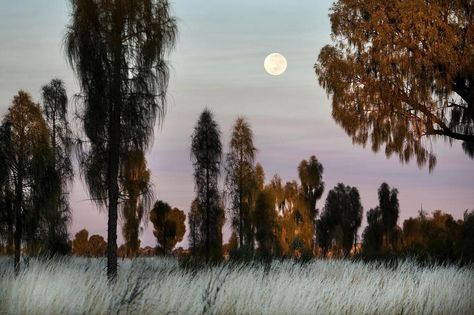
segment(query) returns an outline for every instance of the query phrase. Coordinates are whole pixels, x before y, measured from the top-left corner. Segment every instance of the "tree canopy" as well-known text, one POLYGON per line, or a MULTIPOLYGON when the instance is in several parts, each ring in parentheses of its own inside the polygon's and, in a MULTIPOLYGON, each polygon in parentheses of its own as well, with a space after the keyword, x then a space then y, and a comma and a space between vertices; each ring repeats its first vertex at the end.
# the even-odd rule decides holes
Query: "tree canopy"
POLYGON ((14 226, 15 272, 19 272, 22 239, 26 237, 31 245, 35 240, 35 234, 38 230, 42 215, 39 211, 45 209, 45 202, 50 196, 44 181, 51 159, 50 132, 47 124, 44 119, 39 105, 33 101, 30 95, 20 90, 14 98, 2 123, 0 139, 0 159, 1 168, 4 196, 11 195, 11 207, 6 207, 3 211, 14 210, 11 214, 6 213, 3 217, 9 219, 14 218, 14 225, 7 228, 11 231, 14 226))
POLYGON ((323 221, 318 224, 322 233, 329 233, 323 236, 324 245, 328 244, 329 240, 336 240, 337 245, 341 248, 345 257, 348 256, 357 238, 357 232, 362 222, 362 216, 363 208, 361 204, 359 192, 357 188, 349 186, 340 183, 329 191, 322 215, 323 221))
POLYGON ((207 261, 220 259, 222 254, 222 226, 224 222, 224 212, 218 184, 221 171, 222 155, 222 144, 220 138, 221 133, 218 125, 211 111, 205 109, 200 116, 198 121, 194 129, 191 139, 191 159, 193 164, 196 196, 197 203, 195 208, 200 215, 193 217, 194 222, 200 224, 199 228, 199 241, 201 242, 198 246, 203 249, 207 261))
POLYGON ((430 171, 435 166, 436 158, 431 146, 431 140, 439 136, 452 140, 462 140, 465 152, 474 158, 474 19, 472 2, 463 0, 449 1, 440 0, 432 1, 414 0, 410 1, 338 0, 332 7, 330 17, 334 44, 322 47, 315 68, 320 84, 332 98, 332 116, 344 129, 354 142, 365 146, 370 140, 372 149, 377 152, 384 145, 386 156, 396 154, 403 163, 415 157, 419 167, 428 164, 430 171))
POLYGON ((230 202, 230 210, 232 217, 232 227, 238 234, 240 248, 245 246, 249 249, 253 249, 254 239, 254 227, 252 221, 252 216, 255 200, 255 190, 256 186, 255 167, 254 165, 256 150, 253 143, 253 133, 249 124, 243 117, 238 117, 233 128, 226 160, 226 185, 230 202))
POLYGON ((172 208, 168 203, 159 200, 155 202, 154 206, 150 212, 150 221, 153 223, 154 229, 153 233, 156 238, 159 245, 160 252, 164 255, 168 255, 178 243, 182 241, 186 230, 185 222, 186 218, 184 212, 176 208, 172 208))
POLYGON ((102 206, 108 205, 108 228, 107 273, 110 280, 117 276, 117 213, 119 193, 118 177, 127 152, 132 151, 144 151, 150 143, 157 117, 161 120, 165 114, 166 95, 169 73, 165 59, 166 53, 174 46, 176 35, 176 24, 174 18, 170 16, 168 0, 146 0, 142 1, 126 0, 109 1, 105 0, 71 0, 72 13, 65 39, 66 55, 77 76, 81 90, 82 108, 78 114, 82 121, 82 126, 88 141, 83 144, 80 156, 80 164, 92 199, 102 206))
POLYGON ((46 85, 42 87, 43 109, 44 115, 49 127, 51 136, 52 163, 48 180, 48 185, 44 186, 50 188, 52 196, 47 222, 47 237, 45 241, 47 249, 51 255, 61 253, 63 254, 69 249, 67 244, 68 236, 67 228, 71 220, 71 210, 69 205, 68 192, 68 186, 72 181, 74 177, 71 159, 72 143, 72 134, 69 123, 68 114, 68 100, 66 90, 63 82, 58 79, 53 79, 46 85))

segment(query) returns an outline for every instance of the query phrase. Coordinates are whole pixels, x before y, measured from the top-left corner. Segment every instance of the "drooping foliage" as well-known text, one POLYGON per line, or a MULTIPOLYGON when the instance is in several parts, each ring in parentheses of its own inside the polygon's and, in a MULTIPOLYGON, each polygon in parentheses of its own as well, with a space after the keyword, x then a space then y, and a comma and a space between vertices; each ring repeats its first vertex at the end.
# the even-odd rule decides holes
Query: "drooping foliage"
POLYGON ((170 16, 168 0, 146 0, 142 1, 126 0, 71 0, 72 13, 65 39, 66 55, 77 76, 81 89, 81 101, 82 107, 79 112, 87 142, 83 142, 80 158, 80 165, 92 199, 102 206, 108 205, 108 226, 107 273, 110 279, 115 278, 117 273, 117 213, 119 194, 119 174, 128 152, 144 151, 150 143, 157 116, 160 120, 164 117, 169 70, 165 59, 166 53, 174 46, 176 35, 176 24, 174 18, 170 16))
POLYGON ((71 219, 71 212, 69 204, 68 185, 73 181, 73 170, 71 161, 72 141, 72 133, 69 125, 68 112, 68 100, 64 83, 58 79, 54 79, 46 85, 42 87, 43 111, 51 133, 52 159, 52 166, 48 173, 47 183, 42 188, 50 187, 52 196, 50 208, 46 222, 47 228, 46 238, 44 241, 46 249, 51 255, 58 254, 64 254, 69 250, 67 242, 69 237, 67 229, 71 219))
POLYGON ((430 171, 435 166, 436 158, 431 146, 431 140, 439 136, 451 140, 463 140, 463 147, 467 154, 474 158, 474 59, 472 55, 474 44, 474 19, 472 1, 430 1, 416 0, 412 1, 338 0, 332 7, 330 17, 334 44, 322 47, 315 68, 320 84, 332 98, 332 115, 335 120, 357 144, 366 145, 369 141, 374 152, 384 147, 386 156, 396 154, 402 162, 407 162, 414 156, 419 166, 428 164, 430 171))
POLYGON ((140 246, 139 235, 141 231, 141 223, 146 224, 146 213, 150 206, 152 195, 150 180, 150 172, 147 166, 146 159, 142 151, 128 152, 122 167, 120 182, 122 195, 121 196, 122 201, 121 206, 122 228, 122 232, 125 242, 126 257, 133 257, 137 256, 140 246))

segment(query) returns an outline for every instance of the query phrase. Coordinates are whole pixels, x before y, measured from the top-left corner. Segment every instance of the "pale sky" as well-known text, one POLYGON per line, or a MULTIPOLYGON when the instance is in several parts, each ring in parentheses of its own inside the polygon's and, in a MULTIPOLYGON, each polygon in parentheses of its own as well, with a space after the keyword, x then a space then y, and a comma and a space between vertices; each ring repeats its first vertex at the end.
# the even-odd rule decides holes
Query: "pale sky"
MULTIPOLYGON (((413 162, 403 166, 395 156, 387 160, 383 152, 373 153, 370 149, 352 145, 352 141, 332 119, 330 101, 318 83, 312 67, 322 46, 330 42, 329 8, 332 1, 228 0, 171 0, 174 14, 178 19, 179 35, 177 46, 170 56, 171 76, 168 94, 169 108, 163 125, 156 128, 154 143, 147 156, 155 189, 155 196, 187 212, 194 195, 194 188, 190 158, 190 136, 200 113, 206 106, 213 111, 223 133, 223 142, 226 149, 233 121, 239 116, 245 116, 252 126, 258 151, 257 159, 264 167, 268 180, 277 172, 285 181, 297 179, 297 164, 313 154, 323 163, 326 191, 317 206, 322 207, 328 190, 340 182, 359 188, 364 208, 364 224, 366 211, 377 205, 377 189, 383 181, 398 189, 401 209, 399 224, 405 219, 416 214, 422 204, 425 211, 441 209, 460 219, 465 209, 474 209, 474 162, 465 155, 457 142, 451 146, 443 141, 433 143, 439 162, 431 175, 426 168, 420 170, 413 162), (273 52, 284 54, 288 62, 287 72, 279 76, 270 76, 263 68, 264 57, 273 52)), ((69 12, 68 0, 0 0, 0 114, 2 118, 19 88, 31 93, 36 101, 40 101, 40 88, 54 77, 64 80, 70 97, 79 91, 74 75, 65 60, 62 43, 69 12)), ((79 229, 86 228, 92 234, 106 235, 106 213, 87 200, 87 190, 78 175, 73 187, 70 200, 73 211, 73 222, 70 231, 72 237, 79 229)), ((142 236, 142 245, 156 245, 150 223, 142 236)), ((119 245, 123 240, 119 234, 119 245)))

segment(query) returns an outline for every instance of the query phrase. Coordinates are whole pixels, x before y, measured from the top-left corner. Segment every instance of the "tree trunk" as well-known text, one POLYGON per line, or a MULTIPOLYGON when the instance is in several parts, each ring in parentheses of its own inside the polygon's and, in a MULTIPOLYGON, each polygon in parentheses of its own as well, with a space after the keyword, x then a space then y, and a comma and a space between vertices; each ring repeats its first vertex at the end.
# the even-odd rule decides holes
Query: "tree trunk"
POLYGON ((207 170, 206 168, 206 262, 209 262, 210 256, 210 194, 209 189, 210 191, 210 185, 209 180, 210 182, 209 173, 209 166, 207 170))
POLYGON ((243 228, 244 223, 243 220, 243 206, 242 201, 243 197, 242 186, 243 185, 242 176, 243 153, 242 144, 240 147, 240 151, 239 176, 239 234, 240 248, 242 248, 244 243, 243 240, 244 235, 243 228))
MULTIPOLYGON (((119 143, 112 145, 113 141, 109 150, 108 182, 108 214, 107 257, 107 273, 109 280, 115 279, 117 275, 117 229, 118 207, 118 196, 119 192, 118 185, 119 152, 119 143)), ((112 132, 112 139, 115 138, 112 132)))
POLYGON ((117 276, 117 232, 118 204, 119 190, 118 181, 121 147, 121 119, 122 97, 122 67, 121 63, 122 55, 123 9, 119 0, 113 14, 114 26, 114 32, 113 47, 114 51, 112 60, 113 68, 112 94, 113 98, 109 106, 109 119, 108 134, 109 138, 108 149, 108 170, 107 174, 108 194, 108 224, 107 247, 107 276, 110 281, 114 281, 117 276))
POLYGON ((22 231, 22 224, 23 226, 22 217, 22 213, 23 191, 23 164, 20 157, 18 165, 18 169, 17 180, 15 186, 15 222, 14 245, 15 246, 14 253, 14 272, 17 277, 20 270, 21 245, 22 231))

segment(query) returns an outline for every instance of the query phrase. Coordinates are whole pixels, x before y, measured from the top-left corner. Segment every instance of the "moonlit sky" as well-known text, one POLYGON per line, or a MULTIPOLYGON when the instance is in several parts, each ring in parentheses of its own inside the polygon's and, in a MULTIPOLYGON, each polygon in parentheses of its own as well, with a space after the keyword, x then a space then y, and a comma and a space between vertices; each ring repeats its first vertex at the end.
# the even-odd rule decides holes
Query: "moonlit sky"
MULTIPOLYGON (((255 0, 226 1, 218 0, 171 0, 174 14, 178 19, 179 39, 176 48, 169 57, 171 68, 168 111, 163 125, 155 129, 154 143, 147 156, 155 189, 155 196, 187 212, 194 195, 194 188, 190 158, 190 135, 200 113, 206 106, 214 112, 223 134, 223 141, 227 150, 230 130, 236 117, 243 115, 252 125, 258 150, 257 160, 263 164, 268 180, 278 172, 284 181, 297 179, 296 167, 301 160, 313 154, 323 163, 326 191, 317 206, 322 207, 327 191, 339 182, 358 187, 364 207, 364 226, 366 211, 377 205, 377 189, 383 181, 399 189, 401 211, 399 224, 406 218, 416 215, 422 204, 425 211, 441 209, 460 219, 464 210, 474 208, 474 163, 462 151, 460 143, 448 144, 440 140, 433 145, 438 158, 437 168, 429 175, 427 168, 419 170, 414 162, 403 166, 395 156, 388 160, 382 152, 375 154, 370 149, 352 145, 351 140, 331 118, 330 102, 322 88, 318 84, 312 67, 322 46, 330 42, 330 27, 327 15, 332 1, 301 0, 297 1, 255 0), (271 52, 281 52, 288 61, 288 68, 282 76, 271 76, 263 69, 263 60, 271 52)), ((36 101, 40 101, 40 88, 55 76, 64 80, 70 97, 79 91, 78 84, 65 60, 62 43, 69 12, 68 0, 35 1, 31 0, 7 0, 0 2, 0 112, 3 116, 18 90, 23 89, 31 93, 36 101)), ((71 237, 82 228, 106 237, 106 211, 100 211, 90 202, 84 185, 78 176, 73 185, 70 202, 73 210, 73 222, 70 228, 71 237)), ((155 242, 150 223, 141 237, 143 246, 154 246, 155 242)), ((119 234, 119 245, 123 240, 119 234)))

